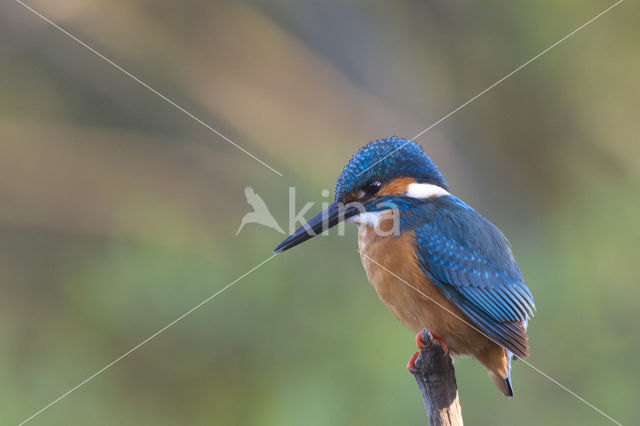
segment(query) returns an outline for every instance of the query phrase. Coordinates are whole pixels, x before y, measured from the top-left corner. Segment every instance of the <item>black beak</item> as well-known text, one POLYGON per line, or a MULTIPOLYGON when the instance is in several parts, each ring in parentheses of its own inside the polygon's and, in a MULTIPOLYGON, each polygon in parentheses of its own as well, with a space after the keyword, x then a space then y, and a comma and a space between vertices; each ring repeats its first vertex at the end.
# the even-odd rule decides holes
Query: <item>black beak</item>
POLYGON ((287 238, 279 245, 274 249, 273 253, 279 253, 289 249, 317 235, 343 221, 360 213, 360 209, 347 205, 346 206, 341 203, 334 202, 323 211, 310 220, 287 238))

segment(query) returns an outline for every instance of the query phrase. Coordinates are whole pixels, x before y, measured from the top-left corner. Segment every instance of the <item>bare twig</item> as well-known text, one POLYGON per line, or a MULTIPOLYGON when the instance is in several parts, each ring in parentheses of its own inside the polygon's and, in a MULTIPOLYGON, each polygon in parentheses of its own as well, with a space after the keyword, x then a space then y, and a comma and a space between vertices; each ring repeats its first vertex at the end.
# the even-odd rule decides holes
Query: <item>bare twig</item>
POLYGON ((451 358, 448 354, 444 354, 439 344, 434 342, 431 333, 423 328, 421 336, 424 345, 414 363, 415 368, 412 372, 417 382, 423 398, 428 420, 430 426, 462 426, 463 422, 454 369, 451 358))

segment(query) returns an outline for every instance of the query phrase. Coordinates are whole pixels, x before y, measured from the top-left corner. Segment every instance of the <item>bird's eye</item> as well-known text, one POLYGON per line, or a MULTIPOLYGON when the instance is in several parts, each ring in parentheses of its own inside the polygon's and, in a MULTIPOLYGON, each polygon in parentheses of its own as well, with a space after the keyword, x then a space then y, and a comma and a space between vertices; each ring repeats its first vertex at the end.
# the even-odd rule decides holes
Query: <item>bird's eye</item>
POLYGON ((362 188, 365 193, 369 195, 374 195, 381 189, 382 185, 380 181, 371 181, 362 188))

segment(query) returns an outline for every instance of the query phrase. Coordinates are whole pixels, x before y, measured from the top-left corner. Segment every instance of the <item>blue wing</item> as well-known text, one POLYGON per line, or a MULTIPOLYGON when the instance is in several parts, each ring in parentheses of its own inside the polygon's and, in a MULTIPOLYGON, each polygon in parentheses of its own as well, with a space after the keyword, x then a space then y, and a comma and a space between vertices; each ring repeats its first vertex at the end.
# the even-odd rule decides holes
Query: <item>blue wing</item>
POLYGON ((519 357, 527 357, 528 351, 526 325, 535 308, 533 298, 523 279, 508 242, 499 229, 457 198, 449 196, 427 201, 414 218, 411 227, 415 230, 418 257, 423 270, 436 286, 484 333, 519 357))

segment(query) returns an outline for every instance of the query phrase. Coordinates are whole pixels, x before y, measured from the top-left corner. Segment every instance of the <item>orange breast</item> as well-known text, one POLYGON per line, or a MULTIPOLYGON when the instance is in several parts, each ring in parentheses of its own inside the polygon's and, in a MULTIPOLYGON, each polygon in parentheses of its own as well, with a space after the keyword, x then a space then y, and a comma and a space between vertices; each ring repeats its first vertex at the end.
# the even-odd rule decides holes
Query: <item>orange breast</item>
MULTIPOLYGON (((362 262, 368 278, 382 302, 386 304, 400 322, 415 333, 426 328, 440 335, 446 342, 451 352, 461 354, 475 354, 494 344, 464 321, 470 322, 454 304, 444 297, 435 285, 427 278, 418 265, 414 249, 415 245, 413 232, 405 232, 398 236, 380 236, 372 226, 360 225, 358 241, 362 262)), ((383 219, 378 226, 384 226, 383 219)))

